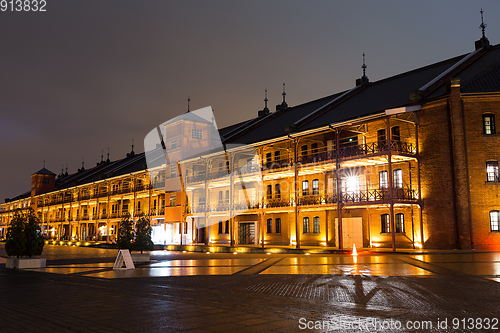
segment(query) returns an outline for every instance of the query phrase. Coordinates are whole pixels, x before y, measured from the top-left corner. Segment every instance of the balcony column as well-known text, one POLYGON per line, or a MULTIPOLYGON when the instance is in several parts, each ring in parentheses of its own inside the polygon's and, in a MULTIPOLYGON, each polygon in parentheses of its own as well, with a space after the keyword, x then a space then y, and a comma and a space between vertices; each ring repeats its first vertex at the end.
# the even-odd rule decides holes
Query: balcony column
POLYGON ((234 246, 233 224, 234 223, 233 214, 233 205, 234 199, 233 195, 234 191, 233 189, 234 185, 234 172, 235 168, 234 167, 235 163, 234 158, 235 158, 235 154, 233 154, 229 157, 226 151, 226 159, 227 161, 231 160, 232 163, 229 163, 230 178, 229 199, 230 197, 229 208, 229 233, 230 241, 229 245, 234 246))
POLYGON ((81 189, 82 188, 78 189, 78 212, 77 217, 78 215, 77 223, 78 221, 78 231, 77 240, 80 241, 81 239, 82 230, 81 225, 81 217, 82 213, 81 208, 81 189))
POLYGON ((340 145, 340 141, 339 139, 340 131, 337 127, 336 132, 336 148, 335 152, 336 160, 336 181, 337 187, 336 185, 337 204, 338 238, 338 244, 339 250, 343 250, 343 245, 342 210, 342 193, 341 189, 340 166, 339 155, 340 145))
POLYGON ((60 241, 62 237, 63 227, 63 223, 65 214, 64 213, 64 193, 62 196, 62 201, 61 205, 62 211, 61 210, 62 218, 60 218, 60 224, 59 239, 60 241))
POLYGON ((209 221, 211 208, 210 207, 210 194, 208 186, 209 184, 208 178, 209 170, 209 165, 208 160, 209 159, 205 158, 205 175, 204 179, 205 189, 205 222, 204 226, 205 230, 205 239, 202 241, 207 245, 209 244, 210 236, 210 232, 209 221))
POLYGON ((109 227, 110 203, 110 191, 111 193, 110 181, 108 181, 107 196, 107 200, 106 219, 106 224, 107 232, 106 243, 109 243, 109 235, 110 231, 109 227))
POLYGON ((396 251, 395 233, 394 212, 393 188, 392 160, 392 155, 391 144, 392 136, 390 130, 390 119, 388 116, 386 119, 388 146, 388 170, 389 188, 390 210, 390 225, 392 240, 392 247, 393 251, 396 251))
POLYGON ((420 165, 419 148, 418 125, 417 113, 415 110, 414 115, 416 146, 417 169, 418 194, 418 198, 420 217, 420 241, 421 247, 423 250, 424 246, 424 242, 423 223, 422 204, 423 205, 421 194, 421 188, 420 165))
POLYGON ((296 245, 296 249, 300 249, 300 236, 298 222, 298 180, 297 159, 298 159, 297 152, 297 148, 298 142, 296 138, 295 137, 293 141, 294 155, 294 194, 295 212, 294 216, 295 222, 295 227, 296 245))
MULTIPOLYGON (((325 209, 325 247, 327 247, 329 243, 328 230, 329 232, 328 223, 328 211, 329 210, 325 209)), ((325 207, 327 204, 327 197, 328 193, 327 189, 328 183, 328 173, 329 172, 325 171, 325 175, 324 180, 325 178, 323 189, 324 196, 323 194, 324 201, 325 207)))

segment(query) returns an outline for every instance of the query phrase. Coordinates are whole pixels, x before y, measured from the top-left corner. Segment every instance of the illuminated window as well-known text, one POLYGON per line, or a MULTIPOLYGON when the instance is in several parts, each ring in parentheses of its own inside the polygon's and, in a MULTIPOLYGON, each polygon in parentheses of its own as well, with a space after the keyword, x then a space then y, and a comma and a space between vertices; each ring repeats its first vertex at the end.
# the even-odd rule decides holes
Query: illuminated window
POLYGON ((490 182, 499 182, 499 172, 498 161, 489 161, 486 163, 487 169, 487 181, 490 182))
POLYGON ((302 183, 302 195, 305 196, 309 195, 309 182, 306 180, 305 179, 302 183))
POLYGON ((389 214, 382 214, 381 217, 381 232, 384 233, 389 233, 390 231, 390 223, 389 214))
POLYGON ((484 134, 488 135, 495 134, 495 126, 494 115, 492 114, 484 114, 483 117, 483 124, 484 134))
POLYGON ((169 202, 169 206, 171 207, 176 206, 176 193, 170 193, 169 202))
POLYGON ((380 171, 379 174, 379 182, 380 188, 388 188, 388 172, 386 171, 380 171))
POLYGON ((309 217, 304 217, 303 220, 303 233, 307 233, 311 232, 309 230, 309 217))
POLYGON ((195 139, 202 139, 202 131, 197 129, 192 129, 192 138, 195 139))
POLYGON ((397 169, 393 171, 393 180, 394 184, 393 185, 394 188, 402 188, 403 186, 403 180, 402 171, 401 169, 397 169))
POLYGON ((281 233, 281 218, 277 218, 275 221, 275 225, 276 233, 281 233))
POLYGON ((267 219, 267 233, 272 233, 272 219, 267 219))
POLYGON ((318 217, 314 217, 313 220, 313 233, 320 233, 320 218, 318 217))
POLYGON ((318 195, 319 193, 319 181, 318 179, 314 179, 312 183, 312 194, 314 195, 318 195))
POLYGON ((355 176, 350 176, 344 179, 343 178, 345 192, 349 194, 356 193, 360 191, 360 181, 359 177, 355 176))
POLYGON ((403 213, 399 213, 395 215, 395 225, 396 233, 403 233, 405 232, 404 223, 404 215, 403 213))
POLYGON ((490 211, 490 223, 491 231, 494 232, 499 232, 500 230, 499 222, 500 218, 500 211, 496 210, 492 211, 490 211))

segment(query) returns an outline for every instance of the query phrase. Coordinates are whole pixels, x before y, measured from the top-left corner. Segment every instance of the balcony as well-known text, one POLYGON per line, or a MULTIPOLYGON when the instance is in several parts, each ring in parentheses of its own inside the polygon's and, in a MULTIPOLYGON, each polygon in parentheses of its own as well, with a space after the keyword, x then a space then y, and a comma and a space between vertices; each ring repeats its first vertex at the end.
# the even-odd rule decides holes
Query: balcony
POLYGON ((292 202, 288 199, 282 198, 275 198, 273 199, 267 199, 266 202, 266 208, 273 208, 284 207, 288 207, 292 206, 292 202))
POLYGON ((293 164, 293 160, 288 158, 285 158, 277 160, 265 162, 263 166, 263 170, 273 171, 291 167, 293 164))

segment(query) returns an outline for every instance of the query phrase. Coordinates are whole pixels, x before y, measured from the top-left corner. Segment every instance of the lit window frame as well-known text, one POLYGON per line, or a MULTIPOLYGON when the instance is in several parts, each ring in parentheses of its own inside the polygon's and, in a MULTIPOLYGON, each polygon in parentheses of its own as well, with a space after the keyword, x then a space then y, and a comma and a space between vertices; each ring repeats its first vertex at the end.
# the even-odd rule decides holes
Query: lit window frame
POLYGON ((315 216, 313 219, 313 233, 320 233, 320 220, 319 216, 315 216))
POLYGON ((487 182, 498 182, 500 181, 499 176, 499 170, 498 161, 487 161, 486 164, 486 168, 487 182))
POLYGON ((303 233, 308 233, 310 232, 309 223, 309 217, 303 217, 303 233))
POLYGON ((382 214, 381 217, 381 233, 389 233, 391 232, 390 225, 390 218, 389 214, 382 214))
POLYGON ((490 220, 490 228, 491 232, 500 232, 500 211, 498 210, 493 210, 489 212, 490 220))
POLYGON ((486 113, 488 114, 483 114, 483 134, 487 135, 491 135, 496 134, 494 114, 486 113))
POLYGON ((395 214, 395 227, 396 233, 405 233, 404 216, 404 214, 402 213, 399 213, 395 214))

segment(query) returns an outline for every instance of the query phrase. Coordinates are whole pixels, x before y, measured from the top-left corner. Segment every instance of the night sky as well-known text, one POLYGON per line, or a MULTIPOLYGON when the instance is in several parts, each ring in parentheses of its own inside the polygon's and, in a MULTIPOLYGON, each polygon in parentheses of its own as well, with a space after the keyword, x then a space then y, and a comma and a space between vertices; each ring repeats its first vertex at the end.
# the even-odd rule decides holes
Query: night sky
POLYGON ((218 126, 222 127, 255 117, 264 104, 264 90, 268 89, 269 106, 272 111, 281 101, 282 83, 286 81, 287 103, 292 106, 354 87, 356 78, 361 77, 362 53, 366 52, 367 76, 375 81, 472 51, 476 40, 481 37, 479 9, 483 8, 487 36, 493 45, 500 43, 500 1, 494 1, 244 1, 203 1, 47 0, 46 12, 22 12, 0 11, 0 202, 30 190, 30 175, 42 168, 44 159, 48 169, 58 174, 67 162, 69 174, 76 172, 85 157, 85 167, 90 168, 100 161, 102 149, 106 160, 108 146, 111 160, 123 158, 131 149, 131 141, 135 140, 135 152, 143 152, 143 137, 157 125, 186 111, 189 95, 192 110, 212 105, 218 126))

